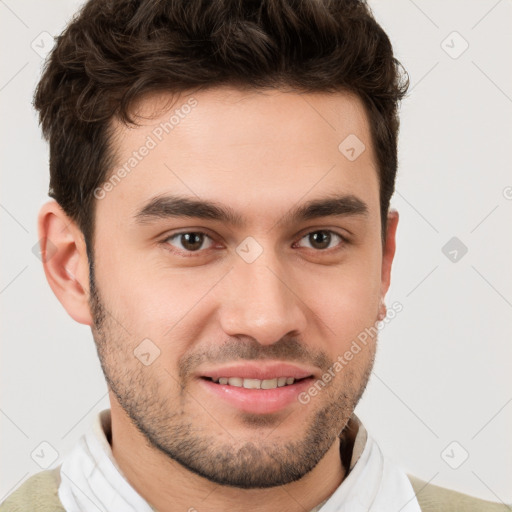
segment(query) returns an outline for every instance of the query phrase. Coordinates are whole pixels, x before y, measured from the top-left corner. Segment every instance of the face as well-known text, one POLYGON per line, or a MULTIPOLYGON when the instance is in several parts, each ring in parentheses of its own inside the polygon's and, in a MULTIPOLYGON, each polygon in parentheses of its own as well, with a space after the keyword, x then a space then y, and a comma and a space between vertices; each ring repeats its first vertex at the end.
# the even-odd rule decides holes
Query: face
POLYGON ((162 95, 145 98, 136 108, 145 121, 135 129, 116 124, 117 178, 97 191, 96 224, 90 306, 94 320, 93 333, 112 398, 156 450, 212 482, 245 488, 269 487, 293 482, 312 470, 327 452, 347 422, 365 388, 373 363, 377 339, 370 340, 341 370, 332 365, 343 356, 360 333, 378 321, 380 300, 387 287, 382 274, 383 264, 378 178, 366 115, 358 99, 348 94, 299 94, 274 91, 248 92, 219 88, 177 98, 170 111, 161 110, 169 98, 162 95), (348 157, 338 146, 353 133, 366 147, 356 159, 348 157), (317 382, 317 393, 308 393, 317 382))

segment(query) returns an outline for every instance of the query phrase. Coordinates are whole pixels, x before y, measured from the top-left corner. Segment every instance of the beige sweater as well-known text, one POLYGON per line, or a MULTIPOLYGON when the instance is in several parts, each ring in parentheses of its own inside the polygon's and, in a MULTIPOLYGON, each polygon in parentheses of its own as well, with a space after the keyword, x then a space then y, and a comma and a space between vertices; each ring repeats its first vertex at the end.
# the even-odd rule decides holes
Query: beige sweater
MULTIPOLYGON (((35 474, 29 478, 0 505, 0 512, 65 512, 57 493, 60 482, 60 466, 53 469, 40 472, 35 474)), ((411 475, 408 475, 418 499, 422 512, 510 512, 511 508, 507 505, 495 503, 483 500, 451 490, 430 484, 411 475)))

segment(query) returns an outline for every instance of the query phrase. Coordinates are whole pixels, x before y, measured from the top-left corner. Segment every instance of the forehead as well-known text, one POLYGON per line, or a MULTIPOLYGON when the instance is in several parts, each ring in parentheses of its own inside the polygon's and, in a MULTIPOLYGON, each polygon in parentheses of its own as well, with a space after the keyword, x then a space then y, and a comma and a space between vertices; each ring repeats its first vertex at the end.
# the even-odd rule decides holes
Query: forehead
POLYGON ((374 210, 378 201, 378 178, 367 116, 361 101, 354 95, 346 93, 296 93, 273 90, 247 91, 224 87, 173 96, 163 93, 148 95, 133 105, 139 126, 130 128, 114 120, 114 135, 112 142, 116 157, 116 163, 110 177, 111 184, 97 208, 97 216, 109 215, 121 224, 134 221, 141 207, 154 197, 169 194, 193 197, 230 205, 234 211, 243 211, 262 220, 266 213, 270 216, 282 213, 301 201, 334 194, 349 194, 363 199, 374 210))

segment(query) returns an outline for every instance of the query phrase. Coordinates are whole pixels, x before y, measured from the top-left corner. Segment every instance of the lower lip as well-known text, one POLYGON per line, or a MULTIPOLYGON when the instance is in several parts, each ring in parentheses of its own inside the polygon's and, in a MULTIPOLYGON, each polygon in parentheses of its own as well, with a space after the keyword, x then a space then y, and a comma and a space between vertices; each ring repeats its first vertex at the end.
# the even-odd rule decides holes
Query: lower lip
POLYGON ((248 389, 241 387, 226 385, 222 385, 203 378, 198 379, 206 391, 224 400, 228 403, 242 411, 250 413, 261 414, 267 414, 280 411, 294 402, 298 402, 298 395, 310 386, 313 378, 311 377, 296 382, 293 384, 273 389, 248 389))

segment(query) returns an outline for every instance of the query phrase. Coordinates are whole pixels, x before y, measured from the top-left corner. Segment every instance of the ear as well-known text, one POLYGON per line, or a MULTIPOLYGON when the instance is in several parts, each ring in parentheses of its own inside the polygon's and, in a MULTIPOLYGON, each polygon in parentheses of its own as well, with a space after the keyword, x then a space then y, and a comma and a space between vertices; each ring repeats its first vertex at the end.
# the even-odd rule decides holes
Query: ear
POLYGON ((390 285, 392 263, 394 258, 396 247, 396 232, 399 219, 399 215, 398 211, 394 209, 390 209, 387 216, 387 233, 385 246, 383 247, 383 251, 381 275, 381 303, 379 313, 379 319, 382 320, 386 315, 386 307, 384 303, 384 299, 390 285))
POLYGON ((65 213, 57 202, 52 200, 41 207, 38 217, 38 234, 44 271, 48 282, 55 295, 71 317, 77 322, 88 325, 94 325, 89 306, 89 269, 85 243, 82 232, 77 226, 65 213))

